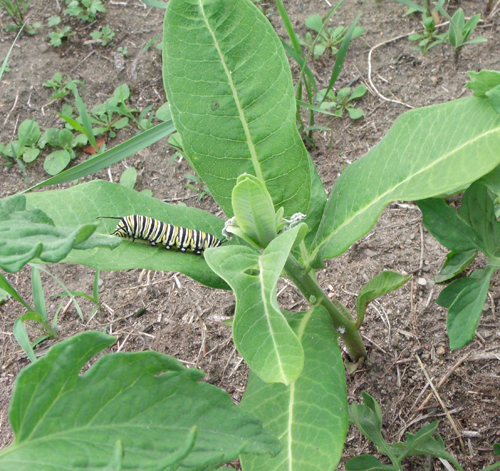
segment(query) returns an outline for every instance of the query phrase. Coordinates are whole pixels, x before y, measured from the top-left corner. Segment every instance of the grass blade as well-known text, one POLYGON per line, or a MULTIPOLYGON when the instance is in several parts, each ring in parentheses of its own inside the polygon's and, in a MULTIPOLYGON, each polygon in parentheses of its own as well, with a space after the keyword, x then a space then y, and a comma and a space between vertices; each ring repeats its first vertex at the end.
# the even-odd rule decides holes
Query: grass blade
POLYGON ((153 0, 143 0, 143 3, 149 6, 161 8, 166 9, 168 5, 167 3, 161 1, 153 0))
POLYGON ((293 26, 286 10, 282 1, 283 0, 276 0, 276 5, 279 13, 283 22, 285 28, 289 37, 293 48, 296 53, 300 56, 302 56, 302 49, 299 42, 298 38, 293 28, 293 26))
POLYGON ((69 290, 64 283, 42 266, 33 264, 31 265, 34 266, 40 270, 44 272, 53 278, 64 290, 71 299, 82 321, 84 320, 84 316, 78 303, 73 295, 69 290))
POLYGON ((338 78, 341 71, 344 63, 354 30, 359 19, 361 13, 359 13, 349 28, 342 42, 338 52, 336 58, 335 62, 327 89, 320 104, 323 103, 326 98, 328 93, 333 87, 338 78))
POLYGON ((23 24, 19 32, 16 37, 0 67, 0 81, 1 79, 3 74, 7 66, 8 60, 15 44, 20 35, 24 28, 25 24, 23 24))
POLYGON ((47 320, 45 301, 41 279, 40 272, 36 266, 32 265, 31 284, 32 282, 32 292, 35 311, 40 315, 46 320, 47 320))
POLYGON ((68 77, 68 88, 70 88, 72 92, 75 97, 75 103, 79 113, 82 120, 82 124, 84 128, 84 132, 88 139, 90 143, 98 153, 98 148, 95 137, 93 132, 90 115, 89 115, 85 105, 78 92, 76 84, 68 77))
POLYGON ((59 174, 35 185, 22 192, 24 193, 40 187, 73 181, 108 167, 120 161, 167 136, 175 131, 175 127, 171 120, 158 125, 143 133, 130 139, 123 143, 101 154, 59 174))
POLYGON ((316 92, 316 81, 313 74, 311 70, 307 65, 305 59, 295 52, 296 51, 282 39, 281 41, 286 52, 291 58, 295 60, 301 69, 303 69, 306 75, 309 80, 313 85, 316 92))
POLYGON ((324 109, 318 106, 312 105, 309 103, 298 100, 297 99, 297 104, 302 107, 318 112, 328 115, 338 118, 339 116, 324 109))
POLYGON ((34 311, 33 310, 20 296, 17 292, 3 275, 0 272, 0 288, 7 292, 9 294, 15 299, 21 303, 27 310, 32 311, 34 311))
POLYGON ((19 317, 14 321, 13 332, 15 337, 17 341, 21 347, 25 352, 32 363, 36 362, 36 357, 35 355, 21 317, 19 317))

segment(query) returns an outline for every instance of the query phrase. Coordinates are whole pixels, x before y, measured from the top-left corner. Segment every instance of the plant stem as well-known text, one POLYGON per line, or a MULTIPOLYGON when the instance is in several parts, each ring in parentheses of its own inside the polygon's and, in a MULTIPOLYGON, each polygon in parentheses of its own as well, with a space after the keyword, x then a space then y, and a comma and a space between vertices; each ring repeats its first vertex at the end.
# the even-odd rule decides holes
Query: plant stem
POLYGON ((349 312, 339 301, 330 299, 319 285, 310 272, 306 273, 297 260, 290 254, 285 265, 285 269, 289 277, 296 285, 310 303, 322 305, 329 313, 336 330, 343 340, 349 353, 355 362, 357 362, 366 356, 366 350, 361 337, 357 329, 354 321, 349 312))

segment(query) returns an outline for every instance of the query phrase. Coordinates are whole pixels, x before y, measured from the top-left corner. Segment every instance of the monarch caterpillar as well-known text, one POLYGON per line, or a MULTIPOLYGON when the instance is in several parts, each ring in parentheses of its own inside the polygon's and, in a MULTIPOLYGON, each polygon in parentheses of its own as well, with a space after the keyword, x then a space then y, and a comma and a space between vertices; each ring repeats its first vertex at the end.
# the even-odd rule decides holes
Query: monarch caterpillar
POLYGON ((124 238, 141 239, 149 241, 151 247, 161 243, 168 251, 173 247, 178 249, 182 252, 191 251, 200 256, 205 249, 219 246, 224 242, 215 236, 209 233, 177 226, 159 221, 150 217, 139 215, 132 215, 123 217, 101 217, 99 218, 117 219, 120 221, 112 234, 124 238))

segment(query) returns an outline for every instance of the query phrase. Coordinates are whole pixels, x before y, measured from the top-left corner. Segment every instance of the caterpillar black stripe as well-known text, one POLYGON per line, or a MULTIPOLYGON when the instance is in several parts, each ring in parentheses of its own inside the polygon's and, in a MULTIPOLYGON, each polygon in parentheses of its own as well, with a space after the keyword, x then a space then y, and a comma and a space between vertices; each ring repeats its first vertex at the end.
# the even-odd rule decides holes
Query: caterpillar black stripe
POLYGON ((117 219, 120 221, 112 234, 122 238, 141 239, 149 241, 151 247, 162 243, 168 251, 173 247, 183 252, 191 251, 198 255, 208 248, 216 247, 220 246, 223 242, 215 236, 209 233, 177 226, 159 221, 150 217, 139 215, 132 215, 123 217, 101 217, 99 218, 117 219))

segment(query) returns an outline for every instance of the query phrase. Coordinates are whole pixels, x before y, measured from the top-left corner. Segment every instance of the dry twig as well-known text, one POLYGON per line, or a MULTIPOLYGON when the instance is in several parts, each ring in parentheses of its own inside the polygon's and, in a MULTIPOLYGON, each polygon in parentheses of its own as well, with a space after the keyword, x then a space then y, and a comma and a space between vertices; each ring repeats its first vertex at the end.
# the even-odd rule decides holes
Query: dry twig
POLYGON ((451 416, 446 406, 442 400, 426 370, 419 356, 416 354, 416 358, 426 378, 429 383, 431 388, 433 391, 435 396, 442 408, 445 413, 448 420, 451 426, 455 432, 460 443, 463 452, 466 453, 465 446, 460 433, 455 422, 451 416))
POLYGON ((18 91, 15 98, 14 103, 12 107, 8 113, 3 123, 3 126, 5 126, 11 114, 15 108, 17 104, 19 96, 19 91, 18 91))
MULTIPOLYGON (((371 87, 378 97, 384 101, 390 102, 402 105, 410 109, 414 109, 414 107, 408 104, 398 100, 394 100, 386 97, 380 93, 373 83, 371 76, 372 69, 371 60, 372 54, 374 50, 384 45, 394 42, 398 40, 409 36, 415 32, 406 33, 382 42, 372 47, 369 52, 368 57, 368 80, 371 87)), ((449 22, 445 22, 435 26, 435 28, 441 27, 449 24, 449 22)), ((498 4, 494 7, 496 8, 498 4)))
MULTIPOLYGON (((437 385, 438 390, 443 384, 444 384, 455 370, 470 356, 472 352, 469 352, 458 360, 452 367, 443 377, 439 382, 437 385)), ((423 410, 431 398, 433 393, 429 393, 421 405, 417 410, 423 410)))

